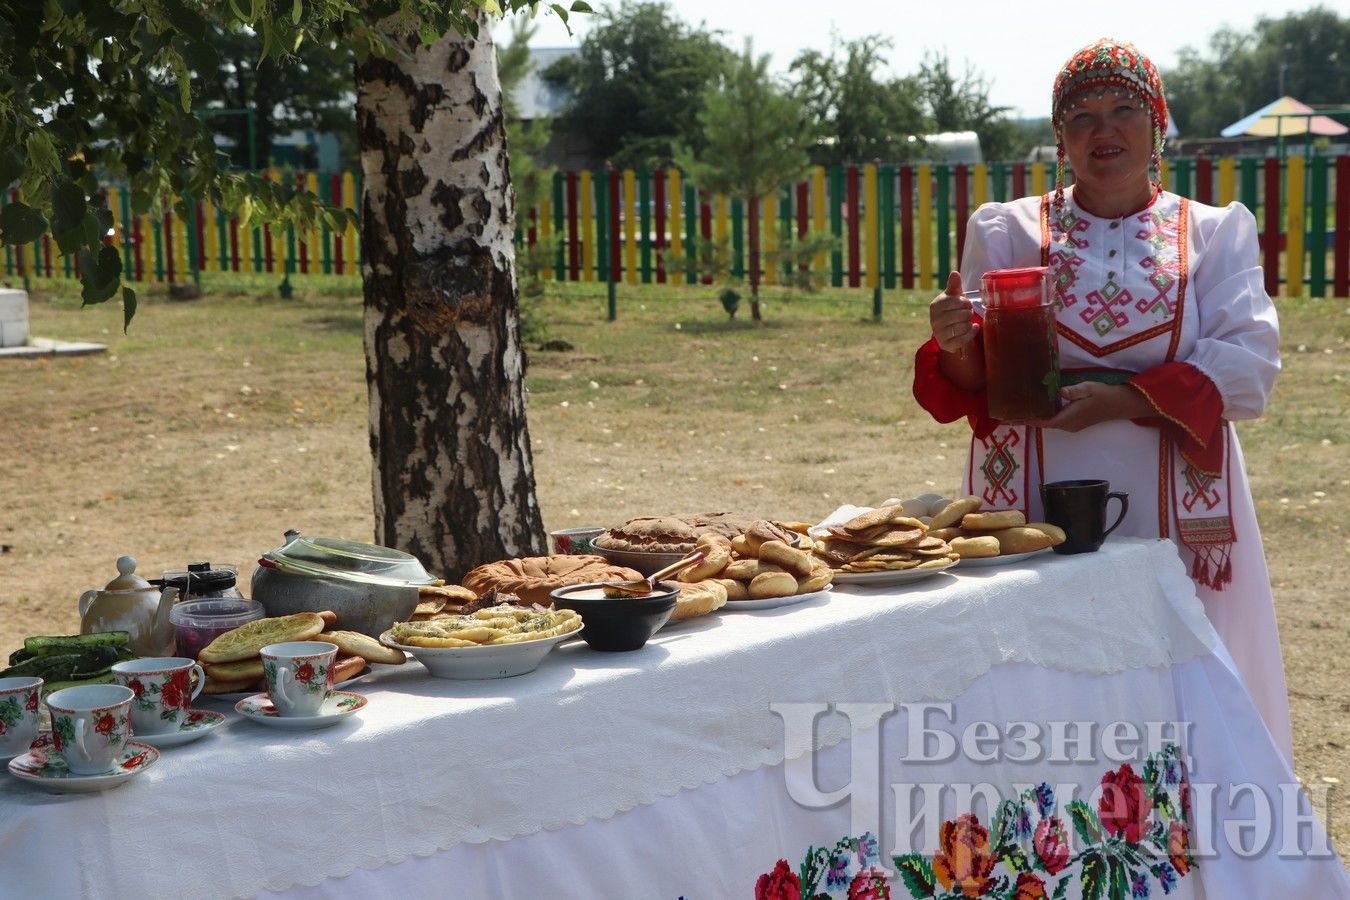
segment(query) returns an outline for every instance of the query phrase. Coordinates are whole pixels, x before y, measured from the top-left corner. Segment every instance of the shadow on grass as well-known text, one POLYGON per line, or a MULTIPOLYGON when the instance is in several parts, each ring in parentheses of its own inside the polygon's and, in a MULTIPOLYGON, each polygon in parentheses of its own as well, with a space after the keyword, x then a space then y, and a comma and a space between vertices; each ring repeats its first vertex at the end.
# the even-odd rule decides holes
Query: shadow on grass
POLYGON ((306 317, 303 321, 303 327, 330 333, 340 333, 362 335, 364 328, 362 312, 358 310, 349 315, 336 314, 313 316, 306 317))

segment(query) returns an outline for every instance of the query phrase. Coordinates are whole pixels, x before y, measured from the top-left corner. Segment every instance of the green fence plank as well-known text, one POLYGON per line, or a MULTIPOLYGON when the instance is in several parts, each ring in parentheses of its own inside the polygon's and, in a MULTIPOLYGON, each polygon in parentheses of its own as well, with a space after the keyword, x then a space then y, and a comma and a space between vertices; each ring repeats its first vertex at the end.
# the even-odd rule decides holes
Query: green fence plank
POLYGON ((687 182, 684 186, 684 214, 685 236, 684 246, 686 281, 690 284, 696 283, 698 276, 697 262, 700 250, 701 229, 700 220, 701 212, 696 188, 687 182))
POLYGON ((128 186, 123 186, 118 192, 120 215, 120 223, 122 227, 121 238, 124 276, 127 281, 133 280, 134 274, 134 266, 132 253, 133 237, 132 219, 129 194, 130 190, 128 186))
POLYGON ((738 198, 731 199, 732 275, 737 278, 743 278, 746 274, 746 267, 744 255, 745 246, 744 239, 744 210, 742 201, 738 198))
POLYGON ((995 162, 990 167, 992 187, 990 195, 995 202, 1007 202, 1007 190, 1008 172, 1006 164, 1002 162, 995 162))
MULTIPOLYGON (((322 251, 321 256, 323 274, 332 274, 332 236, 330 227, 325 223, 321 228, 322 251)), ((330 173, 322 173, 319 178, 319 195, 323 205, 332 205, 332 178, 330 173)))
POLYGON ((1308 176, 1310 183, 1310 228, 1305 244, 1310 255, 1309 275, 1310 279, 1310 296, 1321 297, 1326 296, 1326 255, 1328 175, 1329 158, 1322 156, 1314 156, 1308 159, 1308 176))
MULTIPOLYGON (((778 245, 782 250, 790 247, 795 238, 795 221, 793 217, 793 208, 794 186, 790 184, 780 189, 778 200, 778 245)), ((792 277, 790 256, 784 253, 780 262, 780 278, 785 282, 792 277)))
POLYGON ((154 275, 156 281, 163 281, 165 273, 163 249, 162 220, 162 215, 150 215, 152 230, 154 253, 154 275))
POLYGON ((596 261, 598 281, 609 283, 612 275, 610 255, 609 212, 610 206, 608 173, 603 169, 592 172, 592 180, 595 190, 596 261))
POLYGON ((1239 199, 1259 220, 1258 167, 1258 160, 1250 157, 1241 159, 1239 165, 1240 172, 1239 199))
POLYGON ((1183 197, 1194 198, 1194 189, 1192 183, 1192 159, 1176 159, 1173 163, 1173 183, 1172 192, 1183 197))
POLYGON ((936 274, 939 281, 945 284, 945 279, 951 270, 950 225, 951 210, 950 179, 950 167, 946 164, 937 164, 932 168, 937 187, 935 198, 937 239, 937 265, 936 274))
POLYGON ((844 175, 842 167, 836 165, 829 167, 827 174, 828 183, 827 190, 827 199, 830 217, 830 230, 835 242, 835 248, 831 253, 831 261, 830 284, 835 287, 843 287, 843 235, 842 208, 845 196, 844 175))

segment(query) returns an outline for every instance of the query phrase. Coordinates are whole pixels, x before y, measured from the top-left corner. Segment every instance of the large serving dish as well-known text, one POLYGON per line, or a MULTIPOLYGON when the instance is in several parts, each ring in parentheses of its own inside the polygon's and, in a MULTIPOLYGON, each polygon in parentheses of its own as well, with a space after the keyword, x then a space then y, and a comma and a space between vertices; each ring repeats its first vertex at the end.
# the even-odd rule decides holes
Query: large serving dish
POLYGON ((978 557, 964 558, 956 563, 956 567, 962 569, 1003 566, 1022 561, 1032 557, 1051 552, 1053 548, 1045 547, 1034 551, 1002 555, 990 557, 978 557))
POLYGON ((379 638, 384 645, 402 650, 414 656, 433 676, 442 678, 476 680, 512 677, 535 671, 555 645, 576 635, 582 630, 582 625, 571 631, 560 635, 515 643, 458 648, 431 648, 397 643, 393 640, 391 631, 385 631, 379 638))
POLYGON ((884 586, 902 584, 927 578, 941 573, 957 565, 954 561, 945 566, 922 569, 916 568, 900 570, 886 570, 867 572, 852 572, 836 571, 833 577, 833 584, 850 584, 862 586, 884 586))
POLYGON ((825 597, 831 589, 833 585, 828 585, 822 589, 809 593, 759 599, 729 601, 717 611, 721 613, 772 609, 794 605, 825 597))
POLYGON ((644 575, 650 575, 684 557, 686 553, 671 553, 609 549, 594 544, 593 552, 600 554, 612 564, 633 569, 644 575))

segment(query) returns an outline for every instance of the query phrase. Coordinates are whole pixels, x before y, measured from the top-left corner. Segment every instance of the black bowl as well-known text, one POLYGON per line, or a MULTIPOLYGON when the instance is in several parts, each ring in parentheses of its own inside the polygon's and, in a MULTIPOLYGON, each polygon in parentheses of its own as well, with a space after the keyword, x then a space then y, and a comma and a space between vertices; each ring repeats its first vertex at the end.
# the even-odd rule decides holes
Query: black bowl
POLYGON ((581 616, 584 626, 580 635, 592 649, 603 651, 629 651, 641 648, 669 619, 675 608, 680 586, 672 582, 661 582, 651 594, 644 596, 614 597, 586 596, 604 588, 604 583, 592 583, 563 587, 550 592, 554 607, 574 610, 581 616))

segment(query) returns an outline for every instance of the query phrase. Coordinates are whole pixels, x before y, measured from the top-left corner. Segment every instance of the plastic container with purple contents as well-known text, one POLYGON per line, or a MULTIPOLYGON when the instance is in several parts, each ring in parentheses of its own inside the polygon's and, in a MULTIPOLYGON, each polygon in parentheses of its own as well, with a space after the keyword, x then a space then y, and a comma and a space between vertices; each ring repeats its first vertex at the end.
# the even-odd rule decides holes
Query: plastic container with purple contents
POLYGON ((263 606, 256 601, 242 597, 187 600, 175 605, 170 612, 170 620, 175 627, 178 654, 196 660, 201 650, 218 636, 249 622, 262 618, 266 614, 263 606))

